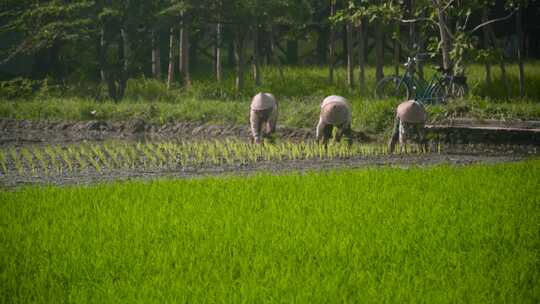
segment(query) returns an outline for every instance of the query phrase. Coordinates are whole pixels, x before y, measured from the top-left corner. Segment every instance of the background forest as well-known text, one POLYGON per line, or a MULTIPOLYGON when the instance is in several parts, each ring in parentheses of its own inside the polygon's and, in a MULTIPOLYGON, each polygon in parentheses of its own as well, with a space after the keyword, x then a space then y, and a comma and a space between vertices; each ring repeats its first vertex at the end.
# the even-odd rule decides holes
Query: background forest
MULTIPOLYGON (((52 105, 69 109, 69 99, 78 98, 86 102, 79 117, 89 116, 96 107, 87 104, 96 102, 117 102, 124 99, 144 101, 183 102, 184 110, 196 109, 206 101, 214 101, 215 111, 224 113, 218 102, 246 100, 258 91, 271 90, 279 99, 304 101, 319 98, 329 94, 342 94, 354 100, 372 99, 376 82, 385 76, 404 72, 403 63, 409 57, 420 55, 418 75, 429 78, 434 72, 431 66, 440 65, 458 75, 466 75, 470 90, 469 101, 490 101, 489 106, 481 102, 480 107, 490 107, 492 101, 518 100, 537 101, 540 96, 538 66, 534 61, 540 54, 539 26, 535 18, 539 11, 538 1, 442 0, 371 1, 273 0, 214 0, 154 1, 130 0, 29 1, 7 0, 1 5, 0 32, 0 95, 2 100, 50 100, 52 105)), ((184 118, 167 116, 163 106, 157 105, 145 112, 163 112, 157 116, 150 113, 150 118, 160 120, 184 118)), ((11 102, 0 109, 4 117, 19 117, 11 102)), ((33 104, 26 112, 38 111, 38 118, 55 118, 33 104)), ((529 108, 524 116, 535 117, 538 110, 529 108)), ((232 102, 225 112, 235 112, 236 108, 232 102)), ((202 120, 213 114, 208 112, 201 114, 202 120)), ((292 119, 288 123, 303 126, 292 119)))

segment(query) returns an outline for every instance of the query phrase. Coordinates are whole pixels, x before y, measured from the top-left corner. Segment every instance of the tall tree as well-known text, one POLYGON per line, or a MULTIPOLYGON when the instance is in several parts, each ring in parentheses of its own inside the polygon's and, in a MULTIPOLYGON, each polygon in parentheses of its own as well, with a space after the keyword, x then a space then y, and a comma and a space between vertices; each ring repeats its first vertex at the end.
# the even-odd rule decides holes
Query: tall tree
POLYGON ((523 19, 522 14, 524 3, 526 1, 520 1, 516 3, 517 9, 516 7, 517 12, 516 17, 516 29, 518 40, 517 54, 519 71, 519 86, 520 98, 524 99, 525 95, 525 76, 523 60, 523 52, 524 46, 523 31, 522 26, 523 28, 523 19))
MULTIPOLYGON (((346 47, 347 51, 347 84, 351 90, 354 86, 354 55, 353 57, 354 44, 353 33, 354 29, 353 22, 351 18, 347 18, 346 23, 346 37, 347 43, 346 47)), ((353 2, 349 1, 348 7, 353 7, 353 2)))
MULTIPOLYGON (((335 52, 335 38, 336 34, 335 31, 335 27, 332 23, 330 30, 329 46, 328 67, 329 68, 328 81, 329 83, 333 83, 334 77, 335 52)), ((336 13, 336 0, 329 0, 331 1, 330 8, 330 18, 334 18, 334 17, 336 13)))
POLYGON ((152 36, 152 76, 157 79, 161 79, 161 57, 160 38, 159 31, 154 29, 151 34, 152 36))

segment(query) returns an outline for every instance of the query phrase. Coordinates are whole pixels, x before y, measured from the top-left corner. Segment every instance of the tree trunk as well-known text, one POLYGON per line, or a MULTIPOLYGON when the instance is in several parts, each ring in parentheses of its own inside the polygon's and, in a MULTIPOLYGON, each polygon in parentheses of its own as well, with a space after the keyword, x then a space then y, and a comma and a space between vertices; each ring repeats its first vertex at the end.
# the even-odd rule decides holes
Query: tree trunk
POLYGON ((287 62, 290 64, 297 64, 298 62, 298 41, 296 40, 288 39, 286 42, 286 50, 287 62))
POLYGON ((105 83, 107 82, 106 71, 106 57, 108 46, 105 35, 105 25, 103 25, 100 30, 99 49, 99 53, 100 73, 101 81, 105 83))
POLYGON ((383 46, 384 40, 383 31, 381 22, 378 18, 375 22, 375 50, 376 54, 375 58, 376 64, 376 80, 379 81, 384 77, 383 67, 384 63, 384 44, 383 46))
MULTIPOLYGON (((328 82, 332 85, 334 78, 334 72, 335 50, 335 32, 334 25, 330 25, 329 52, 328 64, 329 68, 328 82)), ((336 12, 336 5, 334 0, 331 1, 330 13, 330 17, 334 16, 336 12)))
POLYGON ((152 73, 153 77, 157 79, 161 79, 161 58, 159 38, 159 31, 157 34, 155 30, 153 30, 151 36, 152 34, 152 73))
POLYGON ((191 85, 190 70, 190 51, 189 30, 184 22, 184 26, 181 31, 181 51, 182 71, 181 78, 182 76, 184 86, 188 89, 191 85))
POLYGON ((364 90, 365 88, 365 38, 363 27, 364 23, 362 19, 359 23, 358 30, 358 38, 359 44, 358 48, 359 66, 359 83, 360 91, 364 90))
MULTIPOLYGON (((215 53, 214 51, 215 60, 214 58, 215 66, 216 79, 219 83, 220 82, 222 78, 222 74, 221 55, 222 33, 222 26, 221 22, 217 21, 219 22, 216 25, 216 32, 215 53)), ((218 19, 219 21, 219 16, 218 19)))
POLYGON ((181 78, 184 72, 184 56, 183 41, 184 31, 183 20, 180 24, 178 39, 178 72, 180 76, 181 78))
MULTIPOLYGON (((506 71, 504 56, 501 56, 499 63, 499 65, 501 72, 501 80, 506 89, 506 93, 508 98, 510 96, 511 92, 506 71)), ((495 48, 500 49, 499 44, 497 40, 497 38, 491 25, 487 25, 486 28, 487 28, 490 35, 492 41, 492 45, 496 46, 495 47, 495 48)))
MULTIPOLYGON (((409 52, 410 56, 413 56, 414 51, 416 43, 415 27, 415 23, 411 22, 410 24, 409 22, 409 52)), ((415 0, 410 0, 409 3, 409 19, 414 19, 415 4, 415 0)))
MULTIPOLYGON (((490 86, 492 82, 491 71, 491 64, 489 58, 488 58, 486 59, 485 60, 485 69, 486 73, 485 80, 487 85, 490 86)), ((486 51, 490 49, 489 38, 489 33, 487 27, 488 26, 484 26, 483 31, 483 40, 484 50, 487 50, 486 51)), ((489 8, 485 7, 482 10, 482 23, 484 23, 488 21, 488 16, 489 14, 488 9, 489 8)))
POLYGON ((174 44, 175 46, 174 39, 174 28, 172 27, 170 28, 169 49, 169 58, 168 71, 167 84, 167 88, 171 88, 174 76, 174 44))
POLYGON ((127 81, 129 76, 131 51, 131 44, 128 33, 125 28, 121 28, 120 33, 120 37, 119 46, 121 47, 119 51, 120 58, 120 62, 122 62, 122 66, 120 74, 118 87, 116 96, 118 101, 123 99, 127 85, 127 81))
POLYGON ((394 72, 395 76, 399 76, 400 62, 400 47, 399 43, 400 35, 400 27, 399 22, 396 22, 395 29, 397 38, 393 40, 394 48, 394 66, 395 64, 394 72))
POLYGON ((440 0, 433 0, 434 5, 436 9, 438 20, 438 25, 440 34, 441 44, 441 49, 443 61, 443 66, 445 70, 449 70, 452 66, 452 61, 450 56, 451 48, 452 48, 450 34, 449 36, 448 29, 447 18, 440 0))
POLYGON ((353 33, 353 26, 352 22, 347 22, 346 26, 347 42, 347 84, 351 90, 354 86, 354 67, 353 48, 354 44, 353 33))
POLYGON ((281 61, 277 52, 276 42, 275 39, 276 31, 274 26, 271 26, 270 41, 270 51, 272 54, 273 60, 272 60, 277 66, 280 76, 281 79, 284 80, 284 76, 283 71, 281 64, 281 61))
POLYGON ((110 68, 107 62, 107 55, 108 51, 109 43, 106 38, 106 25, 103 25, 101 29, 100 36, 100 47, 99 54, 100 70, 102 81, 106 83, 109 97, 113 100, 117 101, 117 95, 116 84, 110 72, 110 68))
POLYGON ((260 62, 259 53, 259 28, 257 25, 253 31, 253 75, 256 87, 261 85, 260 67, 259 66, 260 62))
POLYGON ((328 32, 326 27, 322 25, 318 27, 317 31, 318 35, 317 40, 317 55, 318 63, 322 65, 326 63, 327 61, 327 51, 329 39, 328 38, 328 32))
MULTIPOLYGON (((418 52, 424 54, 422 53, 426 53, 426 46, 424 42, 425 38, 422 35, 422 30, 420 29, 417 31, 415 31, 415 40, 417 43, 418 52)), ((417 72, 418 76, 420 79, 424 79, 424 71, 423 66, 424 68, 424 61, 420 59, 417 63, 417 72)), ((421 18, 425 17, 425 13, 423 11, 421 14, 421 18)))
POLYGON ((519 81, 520 97, 522 100, 525 96, 525 78, 523 60, 523 46, 524 42, 523 40, 522 17, 522 7, 520 4, 518 7, 516 19, 516 27, 518 39, 518 45, 517 52, 519 71, 519 81))
POLYGON ((244 35, 240 31, 242 30, 237 29, 237 33, 235 35, 234 44, 235 66, 236 74, 235 85, 236 93, 239 94, 243 90, 244 82, 244 50, 243 46, 244 42, 244 35))

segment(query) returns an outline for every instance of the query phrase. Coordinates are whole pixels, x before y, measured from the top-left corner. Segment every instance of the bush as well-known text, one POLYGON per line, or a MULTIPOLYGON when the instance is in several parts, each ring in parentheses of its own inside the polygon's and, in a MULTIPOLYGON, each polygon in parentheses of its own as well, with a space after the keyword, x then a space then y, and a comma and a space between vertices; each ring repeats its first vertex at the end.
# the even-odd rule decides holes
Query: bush
POLYGON ((4 81, 0 82, 0 95, 5 99, 11 100, 16 99, 30 99, 39 86, 39 83, 36 81, 24 78, 19 77, 8 81, 4 81))

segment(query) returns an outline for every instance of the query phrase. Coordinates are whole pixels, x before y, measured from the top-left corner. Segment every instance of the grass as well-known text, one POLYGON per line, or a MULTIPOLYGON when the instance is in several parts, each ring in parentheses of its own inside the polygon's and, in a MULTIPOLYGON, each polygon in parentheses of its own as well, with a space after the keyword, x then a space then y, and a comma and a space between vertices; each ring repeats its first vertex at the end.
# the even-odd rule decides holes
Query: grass
POLYGON ((317 173, 197 179, 191 180, 118 183, 85 187, 29 187, 10 192, 0 192, 1 257, 0 262, 0 302, 92 302, 99 303, 122 302, 307 302, 476 303, 537 303, 540 299, 540 237, 540 188, 538 184, 540 160, 514 164, 461 167, 444 166, 431 168, 343 170, 317 173))
MULTIPOLYGON (((374 68, 368 67, 366 88, 350 90, 345 84, 345 69, 339 68, 336 73, 336 82, 331 85, 327 83, 327 71, 325 67, 315 67, 284 67, 282 78, 277 68, 267 66, 264 70, 264 79, 262 87, 256 87, 251 80, 247 80, 245 90, 239 94, 234 93, 232 73, 219 84, 206 76, 195 76, 192 90, 186 91, 181 88, 167 89, 163 82, 150 79, 136 79, 130 80, 125 100, 119 103, 104 100, 100 101, 75 89, 67 93, 57 94, 42 94, 30 100, 0 100, 0 117, 37 120, 68 120, 72 121, 97 120, 111 120, 121 121, 139 118, 158 124, 162 124, 173 121, 185 121, 243 125, 248 123, 248 109, 251 96, 260 91, 270 91, 276 95, 280 103, 280 111, 279 124, 292 127, 312 127, 316 124, 319 112, 318 105, 325 96, 335 94, 346 96, 353 104, 353 125, 355 129, 378 134, 383 133, 390 128, 394 109, 399 100, 373 100, 373 89, 375 85, 374 68)), ((540 120, 540 64, 536 62, 526 64, 528 97, 524 100, 517 99, 517 67, 513 65, 508 67, 511 93, 509 97, 499 80, 496 68, 493 73, 494 80, 490 87, 486 85, 483 78, 483 65, 471 65, 468 70, 468 76, 471 93, 467 99, 448 106, 429 106, 428 111, 432 120, 437 120, 450 117, 473 117, 485 119, 493 118, 511 120, 540 120)), ((433 72, 427 66, 425 75, 428 79, 433 72)), ((385 71, 389 76, 392 72, 392 67, 388 66, 385 71)))

